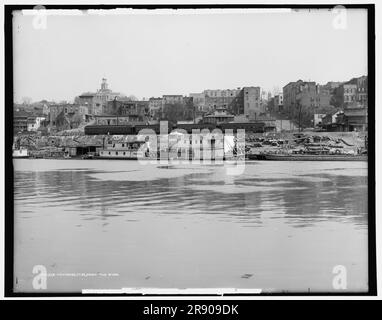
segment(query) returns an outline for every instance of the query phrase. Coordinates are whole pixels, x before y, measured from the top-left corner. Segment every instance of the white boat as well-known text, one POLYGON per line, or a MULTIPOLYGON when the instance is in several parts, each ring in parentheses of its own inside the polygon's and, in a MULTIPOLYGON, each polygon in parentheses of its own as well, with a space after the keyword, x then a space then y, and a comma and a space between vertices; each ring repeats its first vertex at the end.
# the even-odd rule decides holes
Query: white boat
POLYGON ((13 149, 13 153, 12 154, 13 158, 27 158, 29 157, 28 150, 24 148, 20 148, 18 149, 13 149))
POLYGON ((236 144, 234 136, 225 136, 223 142, 219 144, 215 144, 215 139, 211 140, 210 144, 205 145, 201 137, 200 141, 190 139, 190 136, 177 132, 170 133, 172 134, 161 136, 156 146, 150 147, 150 141, 146 141, 142 140, 126 142, 115 142, 110 139, 95 157, 99 159, 115 159, 128 160, 147 159, 166 159, 173 160, 177 159, 190 160, 205 160, 232 159, 236 158, 235 150, 236 144), (161 147, 161 140, 166 141, 164 148, 161 147))
POLYGON ((108 143, 106 147, 99 151, 99 155, 98 158, 105 159, 110 159, 133 160, 138 160, 138 151, 142 144, 146 143, 143 141, 136 141, 134 142, 128 142, 108 143))

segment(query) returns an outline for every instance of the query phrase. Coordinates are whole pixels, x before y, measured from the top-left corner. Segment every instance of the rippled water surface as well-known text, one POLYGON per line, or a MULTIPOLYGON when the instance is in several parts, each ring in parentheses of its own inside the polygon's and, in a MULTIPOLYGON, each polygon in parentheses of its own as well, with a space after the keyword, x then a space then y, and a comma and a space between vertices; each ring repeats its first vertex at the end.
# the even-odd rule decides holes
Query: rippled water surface
POLYGON ((47 291, 79 291, 83 289, 114 289, 140 287, 151 288, 261 288, 268 291, 332 291, 335 265, 345 266, 347 273, 347 291, 367 291, 367 162, 246 162, 244 174, 233 176, 227 174, 228 165, 142 165, 134 161, 80 160, 44 160, 14 159, 15 179, 14 195, 15 201, 15 286, 17 291, 32 291, 33 269, 35 265, 44 265, 48 270, 47 291))

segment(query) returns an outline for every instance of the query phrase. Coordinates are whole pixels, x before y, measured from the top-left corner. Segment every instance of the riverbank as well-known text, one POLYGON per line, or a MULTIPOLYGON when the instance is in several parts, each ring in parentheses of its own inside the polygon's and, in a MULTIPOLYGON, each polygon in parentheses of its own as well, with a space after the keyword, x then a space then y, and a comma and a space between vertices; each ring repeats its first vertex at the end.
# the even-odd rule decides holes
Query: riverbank
MULTIPOLYGON (((246 154, 254 155, 269 154, 326 154, 357 155, 363 153, 367 150, 367 132, 307 132, 295 133, 283 132, 281 133, 247 133, 245 138, 246 154)), ((72 136, 65 135, 55 136, 23 136, 14 137, 19 146, 28 150, 28 156, 35 158, 68 158, 72 157, 79 158, 90 153, 97 155, 105 148, 105 143, 114 144, 130 143, 138 140, 137 136, 129 135, 108 136, 103 135, 87 136, 86 135, 72 136)))

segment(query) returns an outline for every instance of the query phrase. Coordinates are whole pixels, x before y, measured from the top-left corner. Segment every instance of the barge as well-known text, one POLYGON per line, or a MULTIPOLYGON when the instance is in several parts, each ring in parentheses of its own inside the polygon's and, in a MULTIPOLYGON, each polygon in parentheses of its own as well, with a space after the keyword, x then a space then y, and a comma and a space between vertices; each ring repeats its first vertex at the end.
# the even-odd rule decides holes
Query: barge
POLYGON ((247 157, 250 160, 257 160, 280 161, 367 161, 368 158, 367 155, 352 155, 336 154, 332 155, 326 154, 320 154, 316 155, 312 154, 290 154, 292 155, 284 154, 248 154, 247 157))

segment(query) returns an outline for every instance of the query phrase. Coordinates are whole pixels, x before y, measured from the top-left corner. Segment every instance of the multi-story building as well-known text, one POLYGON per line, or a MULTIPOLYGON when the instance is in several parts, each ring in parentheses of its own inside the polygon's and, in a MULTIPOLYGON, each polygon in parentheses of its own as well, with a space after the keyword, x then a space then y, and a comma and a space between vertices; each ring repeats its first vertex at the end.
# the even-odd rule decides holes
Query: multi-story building
POLYGON ((357 85, 348 83, 349 84, 344 84, 341 88, 343 99, 344 107, 356 103, 357 93, 357 85))
POLYGON ((31 116, 33 117, 28 117, 27 124, 27 131, 37 131, 41 124, 45 119, 45 117, 37 117, 31 116))
POLYGON ((93 115, 97 115, 103 113, 104 104, 103 103, 100 99, 96 97, 96 93, 88 92, 86 92, 75 98, 75 103, 79 105, 85 106, 88 108, 88 112, 93 115))
POLYGON ((225 97, 232 98, 234 97, 240 92, 241 88, 236 88, 238 89, 227 89, 221 90, 223 89, 209 90, 211 89, 205 90, 203 91, 204 95, 212 98, 215 97, 225 97))
POLYGON ((242 89, 238 88, 237 89, 215 90, 204 90, 203 93, 205 98, 204 111, 212 111, 216 109, 217 108, 223 108, 232 109, 232 104, 233 106, 234 102, 240 93, 242 89))
POLYGON ((28 120, 29 114, 25 112, 21 111, 17 112, 15 112, 13 116, 13 129, 14 133, 17 133, 27 131, 28 127, 28 120))
POLYGON ((286 85, 283 88, 284 109, 289 113, 297 106, 297 93, 299 92, 300 88, 304 83, 301 79, 296 82, 290 82, 286 85))
POLYGON ((147 117, 149 114, 149 101, 122 101, 122 102, 118 110, 118 114, 121 115, 137 115, 140 122, 141 121, 145 121, 147 117))
POLYGON ((172 104, 170 105, 178 104, 182 104, 183 102, 183 95, 162 95, 163 105, 172 104))
POLYGON ((54 104, 49 106, 49 125, 52 126, 56 126, 57 124, 57 118, 62 115, 71 117, 76 114, 79 114, 80 106, 75 104, 54 104))
POLYGON ((205 90, 201 93, 193 93, 188 96, 193 97, 193 102, 196 112, 212 112, 218 109, 226 109, 234 115, 245 115, 249 117, 251 113, 253 117, 255 117, 264 111, 261 102, 261 92, 260 87, 245 87, 241 88, 220 90, 222 89, 212 90, 205 90))
POLYGON ((260 87, 244 87, 243 90, 242 88, 243 92, 244 115, 249 117, 250 119, 254 119, 259 118, 260 114, 264 112, 264 110, 263 106, 261 102, 261 91, 260 87))
POLYGON ((350 81, 343 83, 333 91, 333 101, 336 107, 343 109, 349 107, 353 108, 357 107, 362 108, 368 106, 368 76, 362 76, 360 77, 351 79, 350 81))
POLYGON ((148 102, 149 114, 150 118, 158 120, 160 117, 161 112, 163 103, 163 99, 159 97, 160 98, 151 97, 148 102))
POLYGON ((101 88, 96 91, 95 97, 104 103, 105 103, 110 100, 114 100, 114 99, 119 97, 122 95, 118 92, 114 92, 110 89, 108 88, 107 79, 105 78, 103 78, 101 84, 101 88))
POLYGON ((282 93, 278 93, 280 94, 274 96, 273 99, 273 111, 280 112, 284 111, 283 110, 283 95, 282 93))
POLYGON ((357 79, 357 101, 364 107, 368 107, 368 78, 367 76, 363 76, 358 78, 357 79))
POLYGON ((331 92, 325 86, 321 86, 312 81, 306 82, 307 81, 298 80, 298 81, 289 83, 283 87, 283 98, 284 110, 288 113, 291 118, 295 118, 298 113, 302 110, 306 112, 315 113, 316 108, 318 110, 329 107, 331 104, 331 92))
POLYGON ((103 78, 101 84, 101 88, 94 92, 86 92, 75 98, 75 103, 79 105, 83 105, 88 107, 90 114, 95 115, 99 115, 103 113, 107 107, 107 102, 123 96, 118 92, 114 92, 110 89, 108 87, 107 79, 103 78))
POLYGON ((362 76, 360 77, 351 79, 348 83, 349 84, 356 85, 356 93, 355 100, 360 107, 367 107, 368 103, 368 77, 366 76, 362 76))
POLYGON ((189 96, 190 97, 193 99, 193 103, 195 107, 195 110, 199 112, 207 111, 206 108, 206 98, 204 93, 190 93, 189 96))
POLYGON ((359 131, 364 131, 368 129, 368 76, 362 76, 360 77, 351 79, 348 83, 344 84, 343 92, 344 106, 344 113, 346 120, 347 129, 350 131, 356 130, 359 131), (345 90, 348 89, 348 92, 345 90))
POLYGON ((163 103, 163 99, 159 97, 158 98, 152 97, 151 97, 148 102, 149 110, 154 110, 159 109, 161 108, 163 103))

